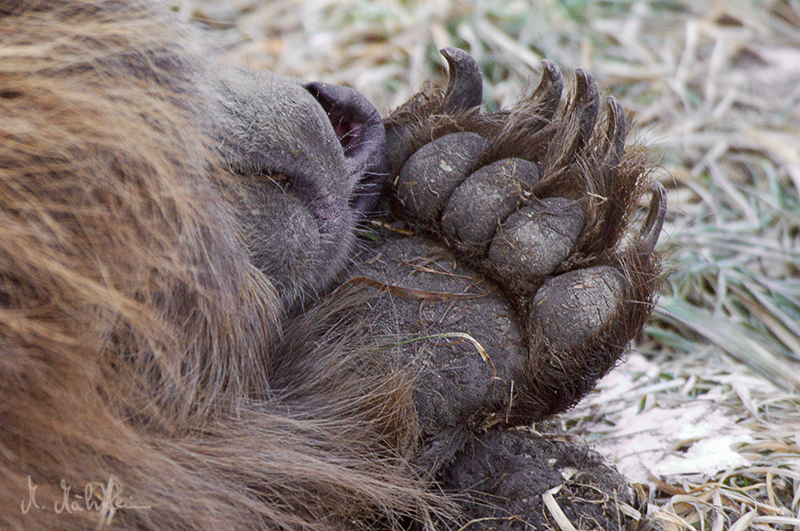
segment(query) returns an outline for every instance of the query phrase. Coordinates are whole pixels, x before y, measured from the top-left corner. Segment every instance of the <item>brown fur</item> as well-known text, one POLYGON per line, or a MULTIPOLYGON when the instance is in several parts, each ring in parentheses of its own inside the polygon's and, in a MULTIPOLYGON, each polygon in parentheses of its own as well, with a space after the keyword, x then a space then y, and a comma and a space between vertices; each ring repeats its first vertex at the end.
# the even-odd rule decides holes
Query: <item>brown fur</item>
MULTIPOLYGON (((421 438, 412 382, 388 364, 412 365, 396 335, 397 357, 386 356, 388 339, 372 337, 368 315, 375 292, 345 284, 300 315, 291 313, 325 288, 347 259, 355 216, 347 204, 358 184, 355 170, 338 180, 346 157, 306 157, 333 171, 301 181, 284 180, 259 166, 273 148, 289 160, 310 146, 328 146, 329 119, 318 103, 294 82, 215 69, 195 54, 167 12, 145 0, 0 1, 0 403, 0 529, 83 529, 109 524, 127 529, 334 529, 408 526, 411 521, 430 527, 436 517, 451 514, 451 506, 430 492, 413 463, 421 438), (329 202, 324 235, 307 207, 309 199, 329 202), (310 233, 328 253, 306 261, 304 234, 310 233), (273 199, 301 222, 269 219, 273 199), (268 119, 295 127, 275 133, 268 119), (269 98, 274 86, 293 94, 269 98), (62 505, 67 487, 70 510, 62 505)), ((561 100, 563 82, 549 63, 544 81, 531 97, 509 112, 479 115, 468 92, 481 85, 477 65, 461 74, 477 76, 454 96, 434 90, 422 93, 386 121, 394 174, 414 150, 433 139, 455 131, 476 131, 490 141, 477 166, 510 155, 537 161, 546 177, 532 189, 536 197, 566 197, 583 203, 588 221, 575 249, 554 274, 601 265, 612 265, 626 277, 620 312, 581 347, 562 352, 537 330, 525 329, 519 346, 528 356, 515 381, 513 404, 499 404, 506 421, 526 423, 572 406, 615 363, 650 311, 660 270, 651 237, 624 237, 647 181, 645 160, 635 151, 624 152, 624 118, 612 101, 600 127, 594 127, 599 108, 594 81, 580 73, 574 94, 561 100)), ((512 304, 523 324, 533 287, 502 277, 502 305, 512 304)), ((441 460, 449 462, 474 426, 464 419, 441 460)), ((461 405, 479 391, 459 384, 448 402, 461 405)), ((414 334, 414 328, 398 321, 385 323, 390 334, 414 334)), ((491 276, 498 273, 486 259, 471 264, 491 276)), ((439 427, 432 439, 456 433, 439 427)), ((661 230, 655 214, 648 230, 661 230)))
MULTIPOLYGON (((167 529, 359 528, 394 522, 408 515, 426 522, 432 501, 405 460, 415 438, 407 383, 380 366, 366 350, 353 348, 358 327, 334 327, 349 306, 344 296, 288 328, 272 285, 249 263, 227 198, 218 190, 234 188, 211 148, 202 111, 193 110, 203 96, 194 85, 196 61, 160 11, 141 2, 65 2, 0 2, 0 415, 0 526, 4 529, 85 529, 109 523, 118 528, 167 529), (151 508, 57 511, 63 484, 79 495, 86 485, 119 485, 123 502, 151 508), (31 496, 34 486, 36 506, 22 513, 31 496), (295 340, 293 326, 304 332, 295 340)), ((85 509, 87 501, 70 497, 85 509)))

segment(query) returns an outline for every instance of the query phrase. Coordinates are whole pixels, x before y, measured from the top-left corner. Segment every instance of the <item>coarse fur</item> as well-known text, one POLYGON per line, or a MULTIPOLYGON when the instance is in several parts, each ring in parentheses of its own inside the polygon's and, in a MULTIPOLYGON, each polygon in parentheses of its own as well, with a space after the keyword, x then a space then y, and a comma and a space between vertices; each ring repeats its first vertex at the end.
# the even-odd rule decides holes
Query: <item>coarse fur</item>
POLYGON ((407 382, 386 372, 372 356, 353 347, 356 328, 344 326, 345 333, 327 332, 326 325, 345 318, 325 306, 305 318, 306 343, 279 350, 291 361, 275 361, 286 326, 284 306, 272 283, 250 263, 230 198, 240 185, 218 159, 201 82, 202 64, 185 46, 180 30, 161 9, 146 2, 6 2, 0 3, 0 243, 0 501, 0 526, 4 529, 88 529, 101 522, 132 529, 362 528, 408 515, 425 522, 432 499, 407 463, 413 427, 407 382), (114 511, 114 504, 70 514, 54 509, 63 496, 62 484, 81 495, 85 485, 119 485, 123 502, 149 508, 114 511), (298 378, 271 374, 292 362, 303 365, 298 378), (35 501, 23 515, 20 503, 35 501), (281 389, 282 380, 291 380, 291 390, 281 389))
MULTIPOLYGON (((438 491, 452 487, 441 473, 467 444, 476 461, 504 453, 490 444, 471 444, 487 429, 486 441, 506 441, 490 429, 529 423, 571 407, 615 364, 648 315, 658 287, 659 263, 653 248, 664 212, 655 202, 640 234, 632 234, 630 219, 647 185, 647 164, 638 151, 624 149, 625 123, 620 106, 610 99, 605 120, 595 127, 600 108, 592 76, 579 71, 574 92, 562 99, 563 78, 549 62, 538 90, 511 111, 480 115, 480 73, 462 56, 447 91, 424 91, 385 121, 356 91, 211 64, 193 50, 189 34, 159 2, 144 0, 0 0, 0 473, 0 527, 11 529, 84 529, 107 525, 124 529, 339 529, 431 527, 458 521, 454 503, 438 491), (543 177, 525 201, 562 197, 581 206, 587 219, 574 247, 557 269, 533 281, 484 257, 446 252, 447 238, 437 224, 410 222, 429 233, 375 244, 376 253, 348 271, 357 220, 368 211, 360 189, 374 190, 390 172, 394 177, 417 149, 446 134, 475 131, 487 140, 474 169, 511 156, 539 164, 543 177), (620 277, 620 289, 577 308, 577 318, 606 304, 615 311, 576 344, 548 331, 532 306, 537 290, 581 270, 620 277), (454 329, 496 346, 492 367, 466 347, 439 340, 454 329), (441 259, 453 265, 447 276, 419 270, 398 251, 402 247, 429 265, 441 259), (437 309, 428 299, 441 302, 443 319, 426 320, 423 312, 437 309), (489 288, 479 295, 453 296, 477 284, 489 288), (416 290, 398 286, 409 278, 418 282, 416 290), (382 266, 394 274, 376 282, 382 266), (467 315, 452 326, 444 316, 467 315)), ((551 305, 557 318, 567 294, 555 287, 551 305)))

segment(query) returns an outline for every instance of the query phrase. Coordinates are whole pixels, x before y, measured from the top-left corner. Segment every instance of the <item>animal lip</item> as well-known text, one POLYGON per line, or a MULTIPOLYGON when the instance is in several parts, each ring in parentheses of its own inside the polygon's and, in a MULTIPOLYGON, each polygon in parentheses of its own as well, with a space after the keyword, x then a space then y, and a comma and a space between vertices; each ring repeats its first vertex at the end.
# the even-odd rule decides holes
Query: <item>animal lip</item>
POLYGON ((350 205, 353 210, 365 216, 375 208, 389 173, 389 158, 384 126, 380 114, 367 98, 353 88, 316 82, 303 85, 305 89, 317 100, 326 113, 341 144, 350 173, 359 177, 355 192, 350 200, 350 205))

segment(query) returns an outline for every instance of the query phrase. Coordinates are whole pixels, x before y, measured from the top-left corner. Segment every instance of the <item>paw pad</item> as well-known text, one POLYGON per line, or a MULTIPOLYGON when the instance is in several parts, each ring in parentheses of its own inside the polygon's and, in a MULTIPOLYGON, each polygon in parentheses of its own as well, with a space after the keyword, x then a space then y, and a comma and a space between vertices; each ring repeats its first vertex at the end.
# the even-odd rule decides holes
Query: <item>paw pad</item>
POLYGON ((479 169, 457 187, 449 199, 441 217, 441 227, 444 234, 455 249, 469 256, 485 255, 499 225, 521 205, 532 197, 531 191, 542 175, 537 164, 518 158, 508 158, 491 163, 479 169))
POLYGON ((517 284, 528 285, 534 284, 540 279, 556 270, 573 251, 584 226, 585 216, 580 204, 572 200, 557 197, 538 200, 511 215, 500 228, 496 237, 492 240, 488 255, 489 259, 495 266, 500 275, 506 278, 515 279, 517 284))
POLYGON ((475 166, 478 155, 485 149, 486 141, 476 133, 453 133, 441 137, 425 145, 416 152, 403 167, 395 184, 398 196, 402 197, 405 206, 410 216, 427 223, 437 223, 443 209, 452 193, 470 174, 475 166))
POLYGON ((621 107, 615 99, 607 97, 603 113, 596 80, 586 71, 578 69, 571 94, 563 99, 564 77, 552 63, 544 61, 542 79, 533 93, 510 110, 484 115, 475 107, 480 99, 480 75, 476 64, 464 52, 448 50, 444 52, 452 71, 448 90, 420 95, 386 121, 388 135, 398 147, 393 164, 397 169, 394 191, 395 211, 454 250, 459 257, 500 284, 518 308, 529 337, 530 356, 516 405, 528 417, 540 417, 573 405, 614 364, 650 312, 659 283, 659 261, 654 249, 666 211, 665 193, 661 185, 655 185, 649 213, 637 235, 631 221, 648 186, 647 163, 635 147, 626 149, 627 128, 621 107))

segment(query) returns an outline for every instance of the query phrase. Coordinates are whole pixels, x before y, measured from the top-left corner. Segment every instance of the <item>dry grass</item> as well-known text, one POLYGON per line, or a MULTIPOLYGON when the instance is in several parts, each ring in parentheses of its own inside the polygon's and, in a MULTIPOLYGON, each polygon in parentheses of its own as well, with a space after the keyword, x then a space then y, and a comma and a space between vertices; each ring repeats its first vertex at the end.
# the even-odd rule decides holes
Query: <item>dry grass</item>
POLYGON ((442 62, 435 50, 449 44, 466 48, 479 60, 486 78, 487 107, 510 104, 538 74, 540 58, 549 58, 567 70, 582 66, 592 69, 604 89, 616 95, 635 118, 639 139, 651 145, 661 160, 658 178, 670 190, 670 214, 660 246, 668 254, 671 273, 658 308, 633 358, 602 383, 601 390, 562 420, 583 434, 638 484, 642 510, 651 516, 651 524, 666 529, 800 529, 800 185, 800 1, 767 1, 537 1, 279 0, 266 3, 252 0, 185 0, 179 5, 184 17, 200 21, 214 32, 215 51, 222 60, 330 82, 353 85, 385 111, 405 100, 427 78, 440 78, 442 62))

